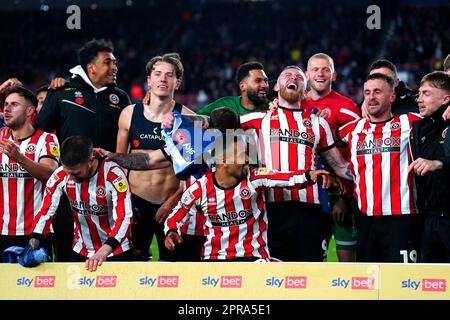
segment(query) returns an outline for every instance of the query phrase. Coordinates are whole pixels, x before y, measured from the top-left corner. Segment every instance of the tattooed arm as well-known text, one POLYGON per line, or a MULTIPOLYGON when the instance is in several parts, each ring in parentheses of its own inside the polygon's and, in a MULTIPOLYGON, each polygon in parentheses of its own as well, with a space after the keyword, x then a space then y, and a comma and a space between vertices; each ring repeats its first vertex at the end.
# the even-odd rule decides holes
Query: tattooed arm
POLYGON ((339 176, 345 179, 353 181, 353 176, 351 172, 350 165, 342 156, 339 150, 335 147, 334 147, 330 149, 321 153, 321 155, 326 162, 331 166, 338 176, 339 176))
POLYGON ((148 170, 159 169, 167 167, 172 165, 170 161, 166 158, 161 150, 149 150, 141 153, 122 154, 118 153, 114 153, 110 154, 109 158, 117 163, 121 166, 127 169, 136 170, 148 170))

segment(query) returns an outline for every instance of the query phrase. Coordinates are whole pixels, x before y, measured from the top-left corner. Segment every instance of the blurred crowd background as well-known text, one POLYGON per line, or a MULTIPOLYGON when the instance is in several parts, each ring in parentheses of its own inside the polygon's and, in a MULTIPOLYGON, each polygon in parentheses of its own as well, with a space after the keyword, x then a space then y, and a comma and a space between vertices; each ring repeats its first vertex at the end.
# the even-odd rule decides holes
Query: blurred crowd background
POLYGON ((183 84, 176 96, 178 100, 195 110, 219 97, 239 94, 238 86, 234 81, 235 70, 244 61, 257 60, 263 63, 270 80, 274 80, 283 66, 294 64, 304 67, 307 60, 314 53, 325 52, 334 58, 338 77, 334 85, 338 91, 358 102, 362 100, 362 84, 371 61, 381 58, 389 59, 396 64, 401 79, 414 89, 424 74, 441 67, 444 58, 450 51, 450 2, 437 0, 419 1, 357 1, 311 0, 277 1, 187 0, 181 1, 139 0, 78 1, 60 0, 9 0, 0 2, 0 20, 2 25, 0 59, 0 82, 15 76, 31 89, 35 89, 58 76, 69 78, 68 70, 76 64, 76 50, 85 42, 93 38, 106 38, 112 40, 119 65, 118 86, 129 92, 133 100, 140 100, 146 89, 145 64, 153 56, 167 52, 179 52, 185 68, 183 84), (69 15, 66 10, 72 3, 81 7, 81 30, 69 30, 65 24, 69 15), (370 15, 366 11, 370 4, 378 4, 381 10, 381 29, 370 30, 365 24, 370 15))

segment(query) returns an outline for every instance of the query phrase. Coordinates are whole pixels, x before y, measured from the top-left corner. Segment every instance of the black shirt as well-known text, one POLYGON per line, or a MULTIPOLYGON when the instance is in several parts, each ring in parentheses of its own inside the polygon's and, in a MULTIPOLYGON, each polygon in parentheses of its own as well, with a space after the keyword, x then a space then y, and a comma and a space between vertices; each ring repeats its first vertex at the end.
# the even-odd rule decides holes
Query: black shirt
POLYGON ((34 126, 45 131, 50 132, 56 131, 56 135, 61 143, 68 137, 75 135, 83 135, 92 139, 94 147, 100 147, 110 151, 115 151, 118 128, 118 120, 122 109, 131 103, 128 94, 114 85, 109 85, 106 89, 96 93, 93 88, 83 80, 80 76, 77 76, 64 86, 65 87, 50 91, 38 116, 34 126))
POLYGON ((413 134, 411 139, 413 159, 422 158, 429 160, 440 160, 443 164, 443 168, 426 174, 425 176, 416 176, 417 188, 417 203, 420 211, 437 214, 442 213, 450 214, 450 121, 443 121, 442 115, 448 105, 443 106, 433 114, 420 121, 413 123, 413 134))

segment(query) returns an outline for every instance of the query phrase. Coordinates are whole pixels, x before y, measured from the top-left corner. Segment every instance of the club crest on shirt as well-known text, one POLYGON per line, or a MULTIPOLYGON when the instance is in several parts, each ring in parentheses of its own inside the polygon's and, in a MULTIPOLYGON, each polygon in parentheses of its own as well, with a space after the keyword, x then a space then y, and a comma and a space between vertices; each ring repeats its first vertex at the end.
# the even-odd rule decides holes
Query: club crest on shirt
POLYGON ((49 144, 49 148, 50 154, 56 157, 58 157, 60 154, 59 150, 59 146, 55 143, 54 142, 50 142, 49 144))
POLYGON ((115 94, 110 94, 109 97, 110 102, 114 104, 118 104, 120 100, 118 96, 115 94))
POLYGON ((396 122, 391 124, 391 128, 392 130, 396 130, 400 129, 400 123, 396 122))
POLYGON ((29 153, 34 153, 36 149, 36 145, 34 144, 29 144, 26 148, 26 152, 29 153))
POLYGON ((447 134, 448 128, 444 129, 446 130, 443 130, 442 134, 442 138, 445 139, 447 134))
POLYGON ((113 184, 117 191, 121 193, 127 191, 127 184, 123 178, 121 177, 119 177, 114 180, 113 179, 113 184))
POLYGON ((312 126, 312 124, 310 120, 309 119, 305 119, 304 121, 303 119, 303 125, 308 128, 311 128, 312 126))
POLYGON ((247 187, 243 187, 240 191, 240 197, 244 200, 246 200, 250 198, 251 197, 251 193, 249 188, 247 187))
POLYGON ((106 195, 106 191, 104 186, 98 186, 96 189, 96 195, 101 198, 104 198, 106 195))

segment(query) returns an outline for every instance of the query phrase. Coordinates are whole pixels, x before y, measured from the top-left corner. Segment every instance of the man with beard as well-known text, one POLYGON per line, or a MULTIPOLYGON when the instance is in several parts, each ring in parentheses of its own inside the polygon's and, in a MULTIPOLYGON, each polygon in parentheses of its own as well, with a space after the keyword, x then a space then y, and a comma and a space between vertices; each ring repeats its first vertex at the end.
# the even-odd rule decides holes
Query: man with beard
POLYGON ((239 86, 241 96, 229 96, 223 97, 200 109, 196 114, 205 115, 210 115, 211 111, 219 107, 227 107, 234 111, 238 115, 265 110, 268 109, 267 93, 269 88, 268 79, 263 69, 263 65, 258 62, 248 62, 239 66, 236 76, 236 80, 239 86))
MULTIPOLYGON (((307 64, 307 70, 306 74, 310 90, 306 99, 302 101, 302 106, 307 111, 311 111, 326 112, 326 119, 334 136, 335 130, 351 121, 361 118, 361 111, 355 102, 332 89, 332 82, 336 80, 337 73, 334 69, 334 63, 332 58, 326 54, 322 53, 317 53, 310 57, 307 64)), ((336 250, 339 261, 348 262, 355 261, 356 233, 356 229, 354 223, 354 217, 350 203, 352 196, 352 182, 348 181, 341 181, 342 188, 339 193, 335 190, 329 190, 329 197, 331 201, 332 209, 330 210, 327 201, 328 197, 327 190, 319 190, 322 197, 321 202, 325 202, 327 212, 331 212, 333 219, 333 232, 336 243, 336 250)), ((348 160, 348 152, 346 147, 338 147, 344 158, 348 160)))
POLYGON ((50 230, 51 222, 55 216, 59 201, 64 195, 68 197, 75 223, 72 227, 74 238, 70 260, 72 262, 85 262, 85 268, 90 271, 94 271, 105 261, 131 261, 131 241, 130 232, 132 220, 132 211, 131 196, 125 172, 117 163, 94 156, 92 142, 90 138, 83 136, 71 136, 64 141, 61 148, 61 160, 62 166, 55 170, 46 184, 42 203, 32 223, 31 232, 28 242, 32 249, 37 249, 50 230))
MULTIPOLYGON (((327 122, 322 118, 300 109, 306 83, 306 78, 302 70, 297 66, 287 66, 281 73, 273 89, 278 92, 278 109, 271 111, 252 113, 241 116, 241 125, 243 129, 257 129, 259 138, 259 146, 260 166, 275 170, 289 171, 302 170, 315 170, 317 166, 317 158, 320 153, 337 174, 344 178, 351 180, 352 176, 348 170, 348 165, 334 144, 333 137, 327 122)), ((317 184, 304 189, 292 188, 280 188, 267 191, 268 231, 268 243, 271 254, 276 258, 286 261, 323 261, 326 257, 326 242, 331 230, 331 216, 321 211, 317 184)))
MULTIPOLYGON (((3 192, 0 196, 0 253, 10 246, 25 246, 28 236, 32 231, 32 226, 35 210, 42 202, 44 184, 58 166, 59 154, 59 144, 57 138, 52 134, 33 128, 31 120, 37 104, 37 98, 27 89, 20 87, 11 87, 6 92, 4 107, 5 126, 10 129, 0 141, 0 188, 3 192)), ((49 240, 45 245, 49 252, 51 242, 49 240)))

